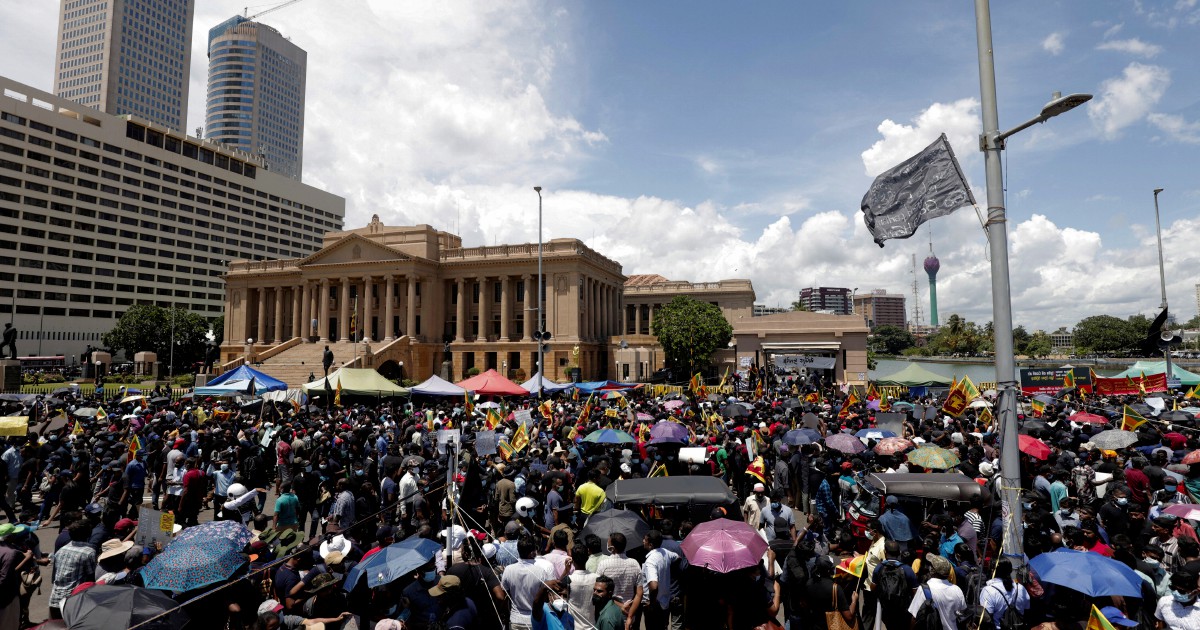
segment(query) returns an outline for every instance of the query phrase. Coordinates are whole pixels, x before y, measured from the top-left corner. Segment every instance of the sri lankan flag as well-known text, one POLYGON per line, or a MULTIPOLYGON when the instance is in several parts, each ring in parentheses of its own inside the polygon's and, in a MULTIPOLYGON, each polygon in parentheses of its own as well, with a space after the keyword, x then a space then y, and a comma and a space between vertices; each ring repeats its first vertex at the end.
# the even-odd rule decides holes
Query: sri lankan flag
POLYGON ((95 417, 98 420, 103 421, 107 419, 107 413, 101 405, 97 410, 95 417))
POLYGON ((1045 407, 1045 402, 1036 398, 1031 401, 1030 405, 1034 415, 1040 417, 1044 411, 1045 407))
POLYGON ((1129 406, 1125 405, 1123 408, 1123 416, 1121 428, 1123 430, 1132 431, 1138 429, 1136 428, 1148 421, 1129 406))
POLYGON ((524 449, 530 442, 529 434, 527 425, 523 424, 520 424, 511 441, 512 441, 513 450, 518 452, 524 449))
POLYGON ((543 417, 549 420, 553 420, 553 405, 550 400, 546 400, 538 408, 543 417))
POLYGON ((494 430, 500 423, 502 419, 496 409, 488 409, 485 420, 488 430, 494 430))
POLYGON ((729 368, 726 368, 718 387, 719 391, 724 391, 729 373, 729 368))
POLYGON ((759 379, 754 392, 756 399, 762 399, 764 394, 762 379, 759 379))
POLYGON ((656 477, 665 477, 669 476, 665 464, 659 462, 654 465, 651 469, 647 476, 651 478, 656 477))
POLYGON ((471 392, 467 391, 464 394, 464 412, 466 417, 469 418, 473 415, 474 411, 474 404, 472 400, 471 392))
POLYGON ((881 398, 880 394, 873 383, 868 383, 866 391, 866 398, 868 401, 873 400, 877 400, 881 398))
POLYGON ((497 449, 505 461, 510 460, 517 451, 509 441, 501 441, 497 443, 497 449))
POLYGON ((1200 399, 1200 385, 1196 385, 1185 395, 1185 399, 1200 399))
POLYGON ((579 419, 581 421, 586 422, 592 410, 592 403, 594 395, 594 392, 589 396, 580 412, 579 419))
POLYGON ((1064 388, 1071 388, 1076 387, 1076 382, 1073 370, 1068 370, 1064 376, 1063 385, 1064 388))
POLYGON ((579 435, 579 428, 580 427, 576 426, 571 429, 571 431, 568 435, 568 441, 574 442, 579 435))
POLYGON ((144 448, 139 436, 134 435, 130 441, 128 450, 131 455, 136 455, 136 453, 144 448))
POLYGON ((745 473, 755 478, 759 481, 765 484, 765 464, 762 456, 760 455, 746 467, 745 473))
POLYGON ((75 420, 73 428, 71 432, 73 435, 84 435, 84 430, 79 421, 75 420))
POLYGON ((994 417, 990 409, 983 407, 977 417, 977 419, 981 422, 989 424, 993 423, 994 417))
POLYGON ((1087 625, 1085 630, 1115 630, 1115 628, 1097 607, 1093 603, 1090 613, 1087 625))
POLYGON ((349 328, 350 328, 350 340, 353 341, 357 339, 357 311, 358 301, 356 297, 352 305, 349 328))
POLYGON ((861 402, 854 390, 850 390, 847 396, 839 410, 838 415, 839 418, 845 417, 850 407, 861 402))
POLYGON ((813 403, 815 404, 820 402, 821 396, 819 392, 813 392, 806 395, 804 400, 809 403, 813 403))
POLYGON ((341 406, 342 385, 339 377, 339 381, 337 383, 334 399, 334 406, 341 406))
POLYGON ((574 401, 578 401, 579 399, 579 388, 577 387, 572 387, 572 400, 574 401))
POLYGON ((981 393, 970 379, 969 376, 964 376, 964 378, 958 382, 957 386, 965 395, 968 401, 971 401, 980 397, 981 393))
POLYGON ((1140 394, 1144 396, 1147 392, 1145 386, 1146 376, 1143 370, 1140 374, 1140 378, 1137 383, 1138 389, 1139 387, 1140 394))

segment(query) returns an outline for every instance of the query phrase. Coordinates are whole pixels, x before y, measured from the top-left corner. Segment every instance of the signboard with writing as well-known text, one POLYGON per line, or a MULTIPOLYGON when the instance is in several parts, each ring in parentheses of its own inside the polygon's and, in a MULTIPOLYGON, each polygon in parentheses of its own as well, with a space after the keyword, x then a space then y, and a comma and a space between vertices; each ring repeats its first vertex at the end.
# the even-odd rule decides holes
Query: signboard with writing
POLYGON ((522 409, 514 412, 514 418, 518 425, 533 425, 532 410, 528 409, 522 409))
POLYGON ((1091 392, 1092 386, 1088 368, 1020 368, 1020 380, 1022 393, 1027 396, 1031 396, 1039 394, 1054 395, 1064 388, 1064 384, 1067 373, 1073 371, 1076 386, 1086 392, 1091 392))
POLYGON ((440 455, 447 453, 447 444, 453 444, 456 450, 461 444, 461 433, 460 429, 448 429, 437 431, 437 447, 440 455))
POLYGON ((774 363, 777 368, 788 370, 805 368, 816 369, 833 369, 837 360, 833 357, 829 357, 813 355, 793 354, 776 354, 772 356, 774 363))
POLYGON ((134 539, 135 543, 140 546, 150 546, 157 541, 164 547, 173 541, 174 516, 172 514, 143 507, 139 510, 138 526, 134 539))
POLYGON ((905 414, 892 412, 884 412, 875 414, 876 428, 892 431, 898 436, 904 435, 904 426, 905 414))
POLYGON ((477 455, 481 457, 495 454, 497 451, 497 435, 495 431, 480 431, 475 433, 475 450, 477 455))
POLYGON ((1094 391, 1099 395, 1105 396, 1118 395, 1136 395, 1145 392, 1167 392, 1167 381, 1165 373, 1159 374, 1147 375, 1143 380, 1142 376, 1109 378, 1098 377, 1094 385, 1094 391))

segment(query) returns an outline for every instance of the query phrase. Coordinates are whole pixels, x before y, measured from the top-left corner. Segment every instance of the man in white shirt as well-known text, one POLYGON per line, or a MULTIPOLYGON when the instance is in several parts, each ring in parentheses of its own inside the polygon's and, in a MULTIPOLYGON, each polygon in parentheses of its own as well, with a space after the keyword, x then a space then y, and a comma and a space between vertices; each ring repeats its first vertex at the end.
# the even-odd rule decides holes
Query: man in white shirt
POLYGON ((917 589, 908 611, 915 619, 926 599, 924 591, 929 590, 932 602, 938 613, 944 628, 957 628, 957 616, 966 609, 966 602, 963 592, 957 585, 951 584, 948 580, 950 574, 953 569, 951 563, 946 558, 936 555, 927 555, 924 561, 929 562, 931 576, 926 584, 917 589))
POLYGON ((1196 574, 1186 571, 1176 571, 1170 578, 1170 593, 1158 600, 1155 611, 1155 618, 1161 622, 1165 628, 1172 630, 1195 630, 1200 629, 1200 604, 1197 600, 1197 590, 1198 582, 1196 574))
POLYGON ((765 495, 765 487, 763 483, 755 483, 752 489, 752 494, 746 499, 742 508, 745 522, 757 531, 762 525, 762 520, 761 515, 767 508, 769 502, 765 495))
POLYGON ((570 613, 574 617, 576 630, 596 630, 596 611, 592 599, 594 587, 597 575, 586 571, 586 565, 590 556, 586 547, 581 542, 576 542, 571 551, 571 557, 574 569, 564 580, 570 587, 568 602, 570 613))
POLYGON ((672 551, 662 548, 663 536, 659 530, 651 530, 644 536, 643 543, 644 547, 649 550, 642 566, 642 573, 646 588, 647 607, 645 617, 645 630, 666 630, 672 614, 672 588, 673 580, 671 568, 673 563, 680 560, 680 556, 672 551))
POLYGON ((506 566, 501 576, 501 585, 507 593, 512 604, 509 621, 511 630, 532 630, 532 611, 534 603, 544 583, 557 578, 547 564, 535 561, 535 556, 537 549, 536 541, 528 537, 521 537, 517 544, 520 559, 517 563, 506 566))
POLYGON ((627 557, 625 553, 627 541, 623 534, 616 532, 609 536, 609 555, 598 563, 596 573, 611 578, 614 583, 614 598, 623 609, 627 622, 627 627, 636 628, 640 627, 640 609, 645 587, 644 577, 637 561, 627 557))

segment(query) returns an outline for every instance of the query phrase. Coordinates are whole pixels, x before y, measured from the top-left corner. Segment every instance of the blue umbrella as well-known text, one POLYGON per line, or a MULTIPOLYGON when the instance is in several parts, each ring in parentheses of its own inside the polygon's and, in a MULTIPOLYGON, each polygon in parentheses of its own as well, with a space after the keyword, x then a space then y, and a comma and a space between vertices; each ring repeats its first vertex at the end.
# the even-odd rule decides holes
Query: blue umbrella
POLYGON ((173 544, 192 542, 203 544, 213 543, 230 545, 239 551, 253 540, 254 534, 247 527, 237 521, 211 521, 184 529, 177 535, 173 544))
POLYGON ((603 444, 610 444, 633 443, 637 440, 631 435, 624 431, 606 428, 598 431, 593 431, 583 438, 584 442, 603 444))
POLYGON ((351 569, 346 578, 343 587, 347 592, 352 591, 362 576, 366 575, 368 587, 372 588, 387 584, 408 574, 430 561, 443 548, 434 541, 428 539, 413 537, 392 544, 371 556, 351 569))
POLYGON ((1031 559, 1029 564, 1036 572, 1041 581, 1064 586, 1093 597, 1116 595, 1135 597, 1141 597, 1141 578, 1132 570, 1122 563, 1097 553, 1069 550, 1059 550, 1041 554, 1031 559))
POLYGON ((897 437, 897 434, 889 430, 874 428, 865 428, 858 431, 855 436, 859 438, 874 439, 881 439, 891 437, 897 437))
POLYGON ((807 444, 819 442, 821 439, 820 433, 812 429, 803 428, 799 429, 792 429, 785 434, 783 440, 785 444, 793 446, 799 446, 807 444))
POLYGON ((235 541, 229 541, 225 544, 215 544, 210 540, 195 540, 190 542, 173 542, 147 564, 142 573, 146 588, 179 592, 192 590, 228 579, 247 559, 241 552, 241 547, 236 545, 235 541))

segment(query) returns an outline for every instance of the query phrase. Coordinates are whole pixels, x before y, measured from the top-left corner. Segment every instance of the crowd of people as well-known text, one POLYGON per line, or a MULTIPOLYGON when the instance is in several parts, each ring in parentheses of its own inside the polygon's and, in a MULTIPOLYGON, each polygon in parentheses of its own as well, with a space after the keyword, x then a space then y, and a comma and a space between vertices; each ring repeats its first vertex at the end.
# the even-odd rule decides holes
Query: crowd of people
MULTIPOLYGON (((137 543, 141 507, 171 513, 179 530, 214 520, 237 520, 254 533, 241 567, 221 583, 170 593, 195 628, 559 629, 614 630, 812 628, 1084 628, 1096 609, 1115 625, 1200 628, 1200 543, 1190 522, 1167 511, 1168 505, 1200 503, 1200 467, 1183 459, 1199 446, 1189 419, 1149 417, 1126 448, 1100 449, 1091 439, 1110 425, 1072 422, 1075 410, 1110 415, 1137 399, 1065 398, 1022 420, 1023 432, 1047 448, 1021 458, 1024 550, 1005 549, 997 427, 984 405, 958 415, 914 413, 902 396, 882 400, 785 376, 764 389, 656 396, 645 387, 587 396, 567 391, 546 399, 505 400, 497 410, 480 408, 483 398, 459 397, 240 405, 226 399, 187 399, 154 405, 84 394, 12 404, 4 415, 29 414, 36 420, 27 436, 8 437, 0 451, 4 522, 0 527, 0 628, 22 628, 63 617, 64 602, 98 585, 146 585, 143 574, 163 545, 137 543), (617 531, 601 537, 588 531, 588 517, 608 508, 607 489, 624 478, 714 476, 727 483, 738 501, 708 510, 639 508, 640 535, 617 531), (1104 555, 1127 566, 1142 579, 1141 597, 1092 595, 1041 579, 1023 560, 1064 548, 1104 555), (968 501, 926 501, 891 494, 872 505, 871 474, 931 472, 907 459, 914 448, 942 446, 958 460, 944 469, 980 486, 968 501), (768 551, 758 564, 723 573, 689 563, 684 541, 699 523, 721 517, 742 522, 766 540, 768 551), (424 538, 444 549, 383 582, 354 570, 375 555, 424 538), (876 428, 879 402, 903 413, 904 449, 881 449, 882 437, 868 433, 856 448, 827 446, 829 437, 876 428), (650 439, 659 423, 679 423, 688 435, 675 441, 650 439), (48 610, 28 609, 37 589, 49 590, 48 610), (607 443, 587 439, 608 428, 629 434, 607 443), (38 530, 58 532, 51 549, 39 545, 38 530), (458 430, 461 445, 438 440, 443 430, 458 430), (703 447, 703 457, 682 458, 683 447, 703 447), (853 517, 855 502, 868 508, 862 523, 853 517), (85 406, 114 412, 79 416, 85 406), (818 438, 791 439, 798 427, 818 438), (534 424, 518 424, 527 409, 534 424)), ((925 395, 908 402, 938 410, 940 401, 925 395)))

